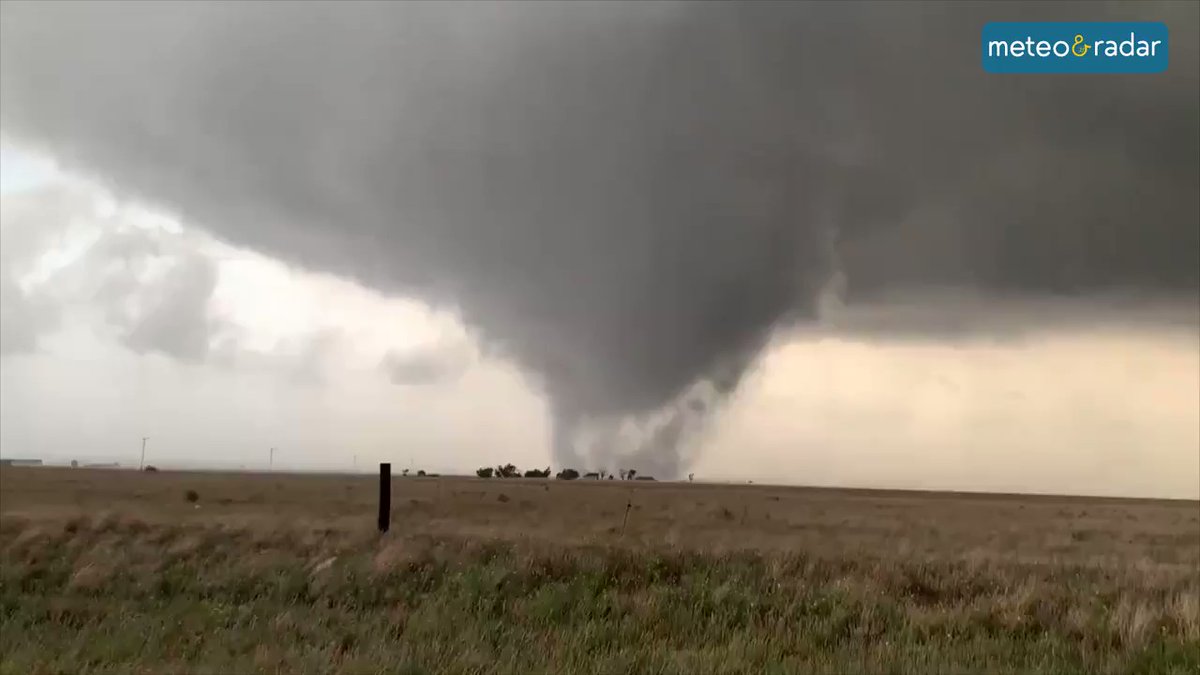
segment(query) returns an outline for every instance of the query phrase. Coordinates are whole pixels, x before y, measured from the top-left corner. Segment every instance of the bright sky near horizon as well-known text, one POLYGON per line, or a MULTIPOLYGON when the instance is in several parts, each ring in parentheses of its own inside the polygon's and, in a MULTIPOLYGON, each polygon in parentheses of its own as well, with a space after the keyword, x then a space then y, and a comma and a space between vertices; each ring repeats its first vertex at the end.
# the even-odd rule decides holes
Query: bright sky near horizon
MULTIPOLYGON (((388 298, 344 279, 296 270, 277 260, 217 242, 205 233, 130 203, 118 203, 100 187, 58 170, 50 160, 6 143, 0 150, 5 269, 39 312, 4 301, 5 347, 0 369, 0 453, 7 457, 136 463, 141 435, 150 436, 148 462, 170 466, 263 468, 273 446, 277 468, 348 470, 381 461, 445 472, 468 472, 479 465, 511 461, 523 467, 551 464, 549 421, 542 396, 511 362, 486 354, 454 317, 409 300, 388 298), (170 270, 209 269, 213 272, 211 294, 196 291, 190 277, 170 270), (42 321, 33 332, 14 330, 14 322, 42 321)), ((825 485, 1198 498, 1200 494, 1200 350, 1190 329, 1153 331, 1102 322, 1092 326, 1049 329, 1017 339, 940 341, 844 335, 834 328, 779 336, 701 438, 691 470, 704 479, 825 485)))
POLYGON ((464 470, 446 450, 463 447, 463 432, 455 418, 470 419, 471 428, 527 449, 542 444, 540 422, 529 415, 539 405, 507 365, 483 363, 459 322, 415 302, 386 298, 338 278, 297 272, 276 261, 185 230, 169 217, 115 201, 102 188, 59 172, 51 160, 7 145, 0 151, 5 243, 38 240, 25 259, 5 256, 5 274, 53 307, 35 349, 16 342, 16 326, 30 319, 7 304, 0 416, 0 449, 6 457, 42 457, 52 461, 136 461, 141 435, 151 435, 150 458, 169 466, 262 467, 270 446, 277 446, 276 466, 306 469, 346 469, 376 461, 414 462, 443 471, 464 470), (114 269, 125 272, 143 297, 118 297, 118 304, 174 303, 179 313, 169 317, 182 333, 200 329, 207 345, 193 354, 186 339, 159 335, 162 344, 137 344, 132 330, 155 309, 132 308, 133 315, 118 316, 100 297, 113 280, 114 269), (155 267, 178 265, 198 255, 216 270, 210 294, 197 304, 188 289, 155 272, 155 267), (509 404, 503 419, 454 394, 461 385, 484 393, 495 389, 509 404), (63 427, 62 415, 74 415, 78 424, 63 427), (139 440, 131 451, 130 433, 139 440))

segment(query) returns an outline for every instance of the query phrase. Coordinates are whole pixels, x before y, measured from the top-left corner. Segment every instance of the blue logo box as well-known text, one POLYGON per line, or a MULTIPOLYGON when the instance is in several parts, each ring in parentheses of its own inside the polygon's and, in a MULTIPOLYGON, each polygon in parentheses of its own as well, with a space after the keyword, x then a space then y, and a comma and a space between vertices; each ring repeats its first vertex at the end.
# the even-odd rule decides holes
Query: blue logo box
POLYGON ((1160 22, 991 22, 982 28, 982 66, 985 71, 995 73, 1158 73, 1167 70, 1169 58, 1168 26, 1160 22))

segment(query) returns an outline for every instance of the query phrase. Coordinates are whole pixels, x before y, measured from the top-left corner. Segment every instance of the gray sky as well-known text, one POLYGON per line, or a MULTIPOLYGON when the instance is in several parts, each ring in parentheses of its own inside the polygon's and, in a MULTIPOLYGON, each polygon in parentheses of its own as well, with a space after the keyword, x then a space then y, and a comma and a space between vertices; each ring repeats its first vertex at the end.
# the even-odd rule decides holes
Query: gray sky
MULTIPOLYGON (((1200 153, 1195 4, 1089 6, 1089 18, 1165 20, 1171 29, 1172 68, 1158 76, 1021 77, 987 75, 978 62, 979 27, 988 20, 1076 18, 1081 5, 702 4, 93 5, 5 3, 0 24, 0 128, 8 141, 4 201, 4 426, 41 391, 36 413, 22 412, 21 434, 4 430, 4 449, 30 446, 58 416, 64 353, 90 368, 160 368, 204 378, 205 386, 155 379, 149 395, 226 423, 205 424, 204 444, 232 446, 252 423, 233 421, 260 405, 301 426, 323 424, 333 438, 305 451, 311 462, 343 463, 346 425, 368 427, 382 449, 424 430, 429 455, 448 464, 488 461, 500 440, 534 464, 631 465, 666 477, 700 467, 720 476, 753 472, 755 450, 783 481, 1186 495, 1199 494, 1197 347, 1200 153), (390 413, 398 391, 411 411, 443 395, 455 400, 453 419, 390 413), (508 438, 486 433, 481 418, 515 420, 508 438), (797 410, 771 398, 784 381, 797 410), (772 420, 745 421, 757 407, 777 410, 772 420), (37 168, 41 157, 54 157, 61 173, 37 168), (201 394, 241 390, 249 400, 201 394), (328 308, 358 303, 333 321, 328 308), (1073 371, 1082 352, 1098 361, 1073 371)), ((114 432, 56 431, 55 449, 114 432)))

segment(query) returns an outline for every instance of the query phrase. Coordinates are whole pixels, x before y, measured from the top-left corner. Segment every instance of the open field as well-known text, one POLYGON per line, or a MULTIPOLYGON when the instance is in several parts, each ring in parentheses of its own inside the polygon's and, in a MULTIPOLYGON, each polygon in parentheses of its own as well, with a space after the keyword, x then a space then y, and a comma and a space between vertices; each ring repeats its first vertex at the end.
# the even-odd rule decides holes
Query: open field
POLYGON ((377 477, 3 468, 0 476, 0 672, 207 673, 252 672, 423 673, 1164 672, 1195 673, 1200 667, 1200 503, 826 490, 775 487, 463 478, 396 478, 393 489, 393 530, 382 538, 373 531, 377 477))

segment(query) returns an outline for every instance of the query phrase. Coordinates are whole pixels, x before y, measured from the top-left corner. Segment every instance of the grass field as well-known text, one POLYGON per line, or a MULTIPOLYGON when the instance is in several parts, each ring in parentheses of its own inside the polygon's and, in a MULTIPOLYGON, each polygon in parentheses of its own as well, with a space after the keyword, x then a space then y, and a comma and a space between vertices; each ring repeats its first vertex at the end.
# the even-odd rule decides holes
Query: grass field
POLYGON ((381 537, 374 530, 377 477, 361 477, 3 468, 0 479, 0 673, 801 673, 1200 672, 1200 503, 648 483, 456 478, 396 478, 393 488, 393 531, 381 537))

